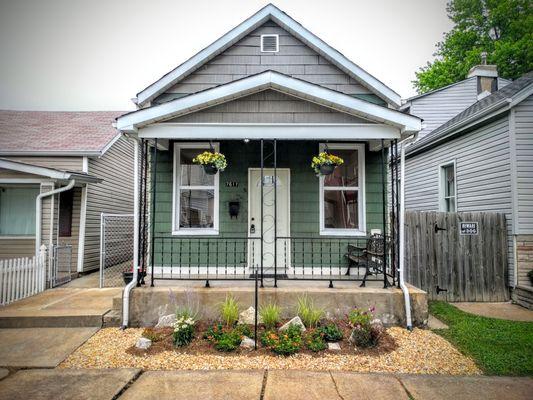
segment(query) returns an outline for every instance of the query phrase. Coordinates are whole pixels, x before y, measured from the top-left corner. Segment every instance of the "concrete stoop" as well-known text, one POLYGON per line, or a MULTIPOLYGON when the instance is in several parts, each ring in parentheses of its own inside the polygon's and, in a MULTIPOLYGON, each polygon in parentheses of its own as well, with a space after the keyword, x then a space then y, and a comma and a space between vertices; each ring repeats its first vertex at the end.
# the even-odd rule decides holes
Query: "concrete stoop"
POLYGON ((511 297, 514 302, 528 309, 533 310, 533 287, 523 286, 516 286, 512 291, 511 297))
MULTIPOLYGON (((348 288, 313 288, 291 287, 289 288, 261 288, 259 294, 259 305, 274 302, 282 307, 282 318, 289 318, 294 316, 297 299, 304 294, 310 297, 316 306, 325 309, 327 317, 342 317, 355 307, 366 309, 374 307, 376 317, 382 320, 385 325, 405 325, 405 310, 403 294, 399 288, 362 288, 358 287, 348 288)), ((247 287, 236 287, 232 288, 222 287, 201 288, 179 287, 142 287, 132 289, 130 300, 130 325, 135 327, 144 326, 153 326, 161 315, 173 313, 177 306, 191 304, 197 307, 203 319, 217 319, 219 312, 219 306, 230 292, 238 301, 242 310, 254 305, 254 289, 247 287)), ((426 326, 428 319, 428 310, 427 293, 415 287, 410 287, 412 318, 414 326, 426 326)), ((119 326, 122 314, 122 299, 119 295, 113 298, 113 310, 104 316, 104 326, 119 326)))

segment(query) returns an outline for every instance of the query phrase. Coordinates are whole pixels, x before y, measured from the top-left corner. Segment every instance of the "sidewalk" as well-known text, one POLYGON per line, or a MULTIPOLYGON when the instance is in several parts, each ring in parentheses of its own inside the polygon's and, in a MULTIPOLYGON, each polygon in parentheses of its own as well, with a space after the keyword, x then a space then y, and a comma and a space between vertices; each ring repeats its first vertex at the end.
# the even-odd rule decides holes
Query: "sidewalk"
POLYGON ((369 374, 273 370, 237 371, 148 371, 143 373, 135 369, 81 370, 55 369, 20 370, 0 381, 0 398, 19 400, 51 399, 55 398, 109 400, 117 398, 123 400, 152 399, 156 400, 173 399, 200 400, 216 399, 313 400, 340 399, 406 400, 410 399, 420 400, 462 400, 530 399, 533 392, 533 378, 487 377, 369 374))

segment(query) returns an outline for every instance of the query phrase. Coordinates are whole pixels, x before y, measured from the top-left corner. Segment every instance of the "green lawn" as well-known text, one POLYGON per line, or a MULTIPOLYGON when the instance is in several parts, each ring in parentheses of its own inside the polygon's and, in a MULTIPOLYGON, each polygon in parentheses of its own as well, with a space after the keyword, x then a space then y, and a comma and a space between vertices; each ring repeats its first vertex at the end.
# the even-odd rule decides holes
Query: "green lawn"
POLYGON ((533 376, 533 322, 517 322, 483 317, 463 312, 452 305, 441 301, 432 301, 429 305, 430 313, 448 325, 449 330, 434 330, 450 342, 463 353, 473 358, 479 367, 488 375, 526 375, 533 376))

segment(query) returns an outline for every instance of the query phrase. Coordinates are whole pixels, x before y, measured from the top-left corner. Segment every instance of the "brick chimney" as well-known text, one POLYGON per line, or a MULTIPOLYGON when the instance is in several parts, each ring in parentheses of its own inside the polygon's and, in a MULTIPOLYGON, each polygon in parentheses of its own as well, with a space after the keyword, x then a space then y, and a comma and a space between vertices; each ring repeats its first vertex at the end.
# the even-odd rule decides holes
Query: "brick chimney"
POLYGON ((471 68, 466 78, 477 77, 477 96, 478 100, 483 98, 498 90, 498 73, 496 65, 487 65, 487 53, 483 52, 481 55, 481 64, 475 66, 471 68))

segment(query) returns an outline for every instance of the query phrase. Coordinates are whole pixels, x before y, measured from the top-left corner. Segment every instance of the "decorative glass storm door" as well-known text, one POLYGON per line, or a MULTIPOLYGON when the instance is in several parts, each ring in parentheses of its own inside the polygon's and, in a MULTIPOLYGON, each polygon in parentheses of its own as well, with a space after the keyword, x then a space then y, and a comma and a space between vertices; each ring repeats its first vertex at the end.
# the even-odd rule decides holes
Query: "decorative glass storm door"
POLYGON ((250 168, 249 173, 248 185, 249 189, 249 201, 248 232, 250 237, 258 239, 250 241, 250 247, 248 261, 251 274, 257 267, 260 274, 261 260, 261 199, 263 202, 263 276, 286 273, 286 268, 290 267, 290 244, 288 239, 278 239, 277 244, 277 268, 275 268, 275 229, 277 225, 277 238, 288 238, 290 234, 290 170, 277 168, 277 180, 274 175, 274 169, 267 168, 263 169, 263 200, 261 196, 261 169, 250 168), (276 199, 275 198, 275 183, 277 188, 276 199), (277 203, 277 213, 273 210, 277 203), (277 224, 275 224, 275 217, 277 217, 277 224))

